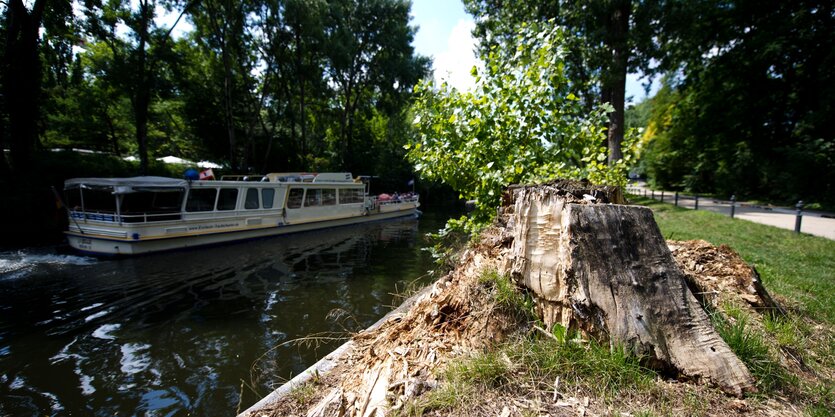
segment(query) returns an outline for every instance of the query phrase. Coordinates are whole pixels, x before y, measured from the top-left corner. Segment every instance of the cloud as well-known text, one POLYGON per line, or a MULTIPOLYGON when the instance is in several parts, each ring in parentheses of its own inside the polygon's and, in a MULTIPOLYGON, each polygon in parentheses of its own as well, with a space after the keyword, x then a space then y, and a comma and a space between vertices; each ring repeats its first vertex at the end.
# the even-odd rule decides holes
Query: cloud
POLYGON ((477 66, 479 70, 483 69, 483 64, 476 56, 474 51, 476 42, 471 33, 476 24, 471 20, 460 19, 454 26, 447 41, 447 47, 434 58, 434 77, 436 84, 440 85, 443 81, 460 90, 471 90, 474 86, 475 80, 471 75, 472 66, 477 66))

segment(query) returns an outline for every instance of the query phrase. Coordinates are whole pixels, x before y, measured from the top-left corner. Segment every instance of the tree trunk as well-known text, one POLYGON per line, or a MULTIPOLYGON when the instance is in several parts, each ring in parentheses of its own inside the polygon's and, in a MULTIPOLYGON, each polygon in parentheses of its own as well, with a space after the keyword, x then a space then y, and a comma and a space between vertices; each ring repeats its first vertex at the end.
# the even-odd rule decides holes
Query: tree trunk
POLYGON ((606 44, 612 55, 612 59, 608 73, 604 77, 603 89, 607 90, 614 110, 610 115, 610 119, 607 139, 609 152, 608 161, 609 166, 623 158, 621 146, 624 135, 625 89, 629 55, 630 51, 628 43, 629 23, 631 8, 631 0, 620 0, 613 7, 611 18, 609 24, 606 44))
POLYGON ((3 80, 4 99, 9 119, 9 129, 12 169, 18 172, 24 172, 28 167, 34 147, 38 140, 38 128, 41 81, 41 65, 39 51, 39 33, 45 4, 45 0, 36 0, 30 13, 21 0, 9 0, 6 10, 6 43, 3 64, 4 75, 3 80))
MULTIPOLYGON (((559 324, 569 329, 580 330, 588 336, 622 345, 646 359, 648 365, 657 369, 715 383, 728 393, 739 396, 756 388, 747 369, 715 331, 707 315, 687 286, 684 274, 676 264, 655 222, 651 211, 645 207, 590 203, 582 194, 595 195, 594 190, 570 191, 554 186, 516 188, 514 205, 508 221, 513 240, 505 266, 506 272, 516 281, 534 292, 539 310, 547 326, 559 324)), ((598 193, 597 200, 612 200, 598 193)))
POLYGON ((140 1, 140 27, 138 33, 139 42, 137 50, 137 64, 138 78, 137 89, 134 94, 133 101, 134 112, 136 127, 136 137, 140 162, 140 175, 147 175, 149 166, 147 142, 147 129, 150 100, 150 73, 148 69, 146 45, 149 36, 148 29, 151 18, 149 15, 152 11, 147 1, 140 1))
POLYGON ((299 86, 299 106, 301 130, 300 147, 302 161, 306 157, 307 151, 306 107, 305 71, 303 67, 303 46, 301 36, 301 28, 296 27, 294 31, 294 35, 296 47, 296 68, 299 86))
POLYGON ((229 145, 230 167, 233 172, 239 169, 237 153, 237 148, 235 132, 233 105, 232 101, 233 93, 233 78, 231 61, 227 36, 227 32, 224 30, 221 41, 222 57, 224 68, 224 104, 227 132, 229 145))
POLYGON ((109 115, 107 107, 98 110, 102 113, 107 124, 110 136, 111 144, 113 153, 117 156, 121 156, 120 149, 118 143, 118 138, 116 134, 114 122, 112 118, 109 115))

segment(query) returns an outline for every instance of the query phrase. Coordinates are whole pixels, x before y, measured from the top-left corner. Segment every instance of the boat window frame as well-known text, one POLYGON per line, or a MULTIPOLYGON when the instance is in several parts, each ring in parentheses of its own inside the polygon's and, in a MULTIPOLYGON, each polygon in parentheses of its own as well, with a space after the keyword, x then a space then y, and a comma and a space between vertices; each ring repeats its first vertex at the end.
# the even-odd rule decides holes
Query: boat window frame
POLYGON ((212 212, 216 206, 219 192, 219 188, 206 188, 200 187, 202 188, 189 188, 188 193, 185 199, 184 212, 190 213, 212 212), (191 199, 193 193, 202 193, 209 191, 214 191, 214 198, 211 204, 208 209, 192 210, 189 209, 189 203, 191 199))
POLYGON ((323 206, 322 201, 322 188, 310 188, 306 190, 305 194, 303 207, 307 208, 318 207, 323 206), (313 191, 313 193, 310 192, 313 191))
POLYGON ((353 204, 360 204, 364 203, 364 193, 362 188, 356 187, 351 187, 349 188, 340 188, 338 194, 338 204, 342 205, 353 204), (350 191, 352 195, 352 201, 343 201, 346 191, 350 191))
POLYGON ((244 198, 243 202, 244 202, 243 208, 246 210, 256 210, 262 208, 260 192, 260 188, 256 187, 246 187, 246 193, 244 193, 244 198), (255 197, 254 202, 256 207, 250 207, 249 204, 252 203, 251 198, 251 192, 254 192, 255 197))
POLYGON ((337 205, 337 188, 322 188, 320 204, 322 206, 332 206, 337 205), (325 195, 330 192, 332 192, 332 196, 327 196, 325 195))
POLYGON ((218 190, 217 196, 215 204, 215 211, 235 211, 238 207, 238 202, 240 194, 239 192, 239 188, 235 187, 220 187, 218 190), (231 201, 232 205, 228 208, 229 201, 222 201, 225 203, 224 208, 221 208, 221 201, 224 192, 234 192, 234 195, 231 201))
POLYGON ((277 193, 275 188, 269 187, 265 187, 261 189, 260 195, 262 203, 262 209, 271 209, 275 207, 275 201, 277 193), (269 191, 272 194, 268 200, 266 197, 265 192, 269 191), (267 205, 267 201, 269 201, 269 206, 267 205))
POLYGON ((121 194, 117 195, 117 204, 121 221, 129 223, 133 223, 166 220, 179 220, 188 194, 186 188, 163 188, 159 189, 151 188, 136 188, 134 192, 121 194), (164 206, 157 205, 158 201, 162 198, 170 197, 177 193, 176 205, 164 206), (138 205, 140 208, 131 210, 135 206, 125 203, 132 203, 134 199, 140 198, 138 202, 142 202, 141 197, 147 197, 151 197, 146 206, 138 205))
POLYGON ((285 205, 287 209, 299 209, 303 207, 303 203, 305 198, 306 191, 306 187, 289 187, 287 192, 287 196, 285 205), (298 200, 298 205, 293 204, 291 207, 291 203, 295 203, 293 199, 293 194, 296 190, 301 191, 301 196, 298 200))

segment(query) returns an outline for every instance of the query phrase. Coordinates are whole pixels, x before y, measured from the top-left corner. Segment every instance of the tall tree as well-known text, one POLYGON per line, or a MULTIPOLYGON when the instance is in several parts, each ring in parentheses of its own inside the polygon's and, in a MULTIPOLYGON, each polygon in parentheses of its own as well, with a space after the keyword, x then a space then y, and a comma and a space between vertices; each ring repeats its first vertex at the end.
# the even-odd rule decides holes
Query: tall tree
POLYGON ((338 105, 337 111, 339 123, 339 145, 340 165, 346 169, 358 168, 363 153, 356 142, 357 119, 361 110, 367 109, 383 97, 402 89, 408 89, 417 82, 425 72, 427 66, 425 58, 415 57, 412 45, 415 29, 409 25, 410 2, 400 0, 331 0, 327 32, 327 79, 333 85, 338 105))
POLYGON ((835 108, 835 11, 831 2, 807 1, 788 2, 722 1, 699 2, 699 8, 668 15, 660 41, 665 47, 669 67, 678 68, 677 75, 653 101, 654 113, 649 128, 647 164, 652 179, 662 186, 758 197, 787 202, 802 199, 835 204, 835 186, 831 173, 835 168, 835 127, 831 115, 835 108), (677 22, 694 22, 689 25, 676 25, 677 22))
POLYGON ((112 1, 105 3, 100 0, 87 0, 86 16, 87 30, 91 35, 107 44, 113 53, 114 64, 110 76, 130 97, 135 126, 135 133, 140 163, 140 172, 145 175, 148 171, 148 136, 149 110, 154 96, 160 61, 165 55, 165 49, 169 47, 171 33, 181 19, 183 14, 192 3, 185 4, 176 22, 169 28, 160 28, 155 25, 156 8, 162 5, 155 0, 138 0, 134 9, 131 2, 123 0, 112 1), (130 38, 121 37, 116 29, 123 25, 131 30, 130 38))
POLYGON ((2 65, 5 111, 8 115, 8 132, 11 144, 11 165, 15 171, 24 171, 30 160, 33 149, 38 140, 38 121, 40 116, 41 64, 39 49, 40 43, 39 31, 41 27, 46 6, 48 2, 44 0, 36 0, 29 10, 22 0, 8 0, 5 12, 5 31, 6 35, 2 65))
POLYGON ((206 0, 198 3, 190 13, 196 32, 193 37, 200 46, 219 56, 221 67, 223 116, 228 144, 228 157, 231 169, 237 172, 240 162, 236 132, 236 114, 239 110, 236 105, 245 92, 238 90, 249 88, 240 82, 246 78, 248 41, 246 30, 246 19, 252 6, 243 0, 206 0))
POLYGON ((476 18, 476 35, 480 39, 482 55, 486 56, 492 50, 498 49, 509 55, 515 53, 514 33, 522 26, 534 23, 550 22, 567 28, 568 35, 564 41, 568 47, 565 64, 575 92, 582 97, 589 110, 594 102, 610 103, 614 109, 609 116, 609 124, 607 140, 609 151, 608 162, 613 165, 622 158, 622 143, 624 135, 625 91, 626 74, 632 71, 652 72, 651 61, 656 55, 657 45, 653 40, 658 23, 661 0, 595 0, 591 1, 563 0, 465 0, 466 7, 476 18))

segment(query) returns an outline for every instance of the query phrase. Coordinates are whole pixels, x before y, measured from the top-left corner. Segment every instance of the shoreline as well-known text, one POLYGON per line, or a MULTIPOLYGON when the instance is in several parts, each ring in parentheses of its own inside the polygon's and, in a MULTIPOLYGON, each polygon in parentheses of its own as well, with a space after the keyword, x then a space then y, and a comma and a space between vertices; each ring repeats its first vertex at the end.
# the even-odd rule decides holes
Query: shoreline
MULTIPOLYGON (((341 358, 351 354, 356 344, 352 338, 339 346, 302 372, 280 386, 254 404, 238 414, 237 417, 247 417, 255 415, 265 409, 285 399, 295 389, 309 382, 315 377, 322 377, 336 367, 341 358)), ((370 326, 360 332, 361 333, 374 331, 391 319, 398 315, 403 315, 423 297, 431 291, 434 283, 430 283, 416 293, 405 300, 397 307, 386 314, 370 326)))

